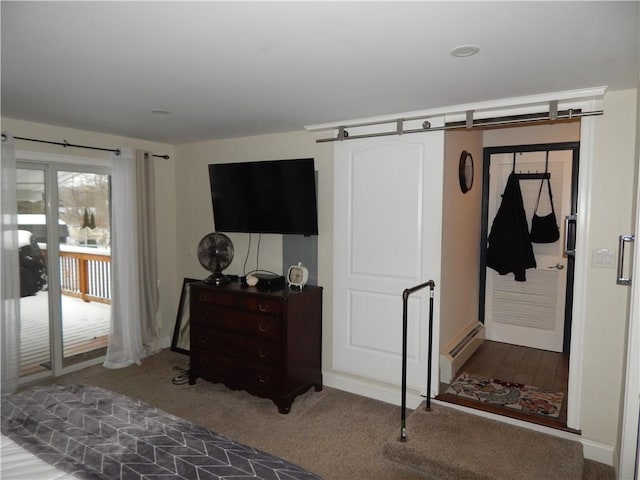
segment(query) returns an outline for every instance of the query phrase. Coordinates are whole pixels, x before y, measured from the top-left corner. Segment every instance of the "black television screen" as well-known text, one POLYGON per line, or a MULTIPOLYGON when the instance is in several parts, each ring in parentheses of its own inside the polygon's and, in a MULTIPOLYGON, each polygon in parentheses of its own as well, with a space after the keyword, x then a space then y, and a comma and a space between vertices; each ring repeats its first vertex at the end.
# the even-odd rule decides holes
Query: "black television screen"
POLYGON ((232 163, 209 164, 209 173, 215 228, 219 232, 271 233, 313 235, 318 235, 315 174, 313 157, 304 159, 278 160, 232 163))

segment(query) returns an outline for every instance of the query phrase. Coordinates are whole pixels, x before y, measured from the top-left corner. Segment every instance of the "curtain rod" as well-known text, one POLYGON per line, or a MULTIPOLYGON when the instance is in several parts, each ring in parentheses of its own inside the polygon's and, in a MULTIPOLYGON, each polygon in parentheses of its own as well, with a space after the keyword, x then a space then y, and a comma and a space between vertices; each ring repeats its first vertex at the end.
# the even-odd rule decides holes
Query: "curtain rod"
MULTIPOLYGON (((92 150, 114 152, 117 156, 121 153, 119 149, 114 149, 98 147, 82 145, 68 143, 67 140, 63 140, 63 142, 59 142, 29 138, 17 136, 15 136, 12 138, 19 140, 57 145, 65 147, 70 147, 87 149, 92 150)), ((152 154, 153 157, 162 158, 166 160, 170 159, 169 155, 165 154, 164 155, 152 154)), ((4 134, 2 134, 2 139, 6 140, 7 136, 4 134)))
MULTIPOLYGON (((397 126, 396 130, 392 130, 385 132, 354 135, 351 136, 345 129, 349 126, 339 126, 336 137, 317 139, 316 143, 340 141, 354 139, 377 137, 446 130, 469 129, 479 127, 484 127, 488 128, 495 127, 531 123, 535 123, 548 121, 569 120, 582 117, 604 115, 604 110, 590 111, 585 112, 571 109, 558 112, 551 109, 549 114, 529 114, 483 120, 473 120, 473 111, 467 112, 467 120, 460 122, 450 123, 440 127, 431 127, 431 123, 426 119, 423 123, 423 128, 408 129, 408 130, 403 129, 403 122, 409 119, 399 119, 395 120, 397 126)), ((368 125, 388 124, 393 122, 391 119, 386 121, 376 122, 350 126, 353 127, 368 125)))

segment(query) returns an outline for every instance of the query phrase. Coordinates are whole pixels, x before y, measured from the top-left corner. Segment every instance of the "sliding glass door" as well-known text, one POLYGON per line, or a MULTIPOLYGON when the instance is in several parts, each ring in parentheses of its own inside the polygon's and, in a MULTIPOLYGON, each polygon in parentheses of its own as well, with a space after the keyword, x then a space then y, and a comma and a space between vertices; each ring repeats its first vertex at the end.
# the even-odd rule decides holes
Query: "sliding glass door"
POLYGON ((20 307, 20 373, 21 381, 38 377, 60 374, 74 366, 104 356, 110 325, 111 280, 110 257, 110 179, 107 168, 91 166, 66 165, 56 162, 17 162, 17 184, 21 296, 20 307))
POLYGON ((51 323, 49 301, 49 272, 46 249, 49 244, 48 235, 46 208, 47 189, 45 180, 47 171, 43 168, 17 168, 18 219, 19 227, 20 308, 20 377, 30 376, 51 369, 51 323))

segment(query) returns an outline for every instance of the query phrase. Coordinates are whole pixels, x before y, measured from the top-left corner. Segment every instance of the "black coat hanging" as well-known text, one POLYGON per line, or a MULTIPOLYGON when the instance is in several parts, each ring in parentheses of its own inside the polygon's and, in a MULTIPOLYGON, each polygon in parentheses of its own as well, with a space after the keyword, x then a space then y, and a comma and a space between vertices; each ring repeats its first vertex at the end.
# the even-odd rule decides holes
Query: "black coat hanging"
POLYGON ((488 239, 487 258, 487 266, 495 270, 501 275, 513 272, 516 281, 526 281, 525 269, 537 267, 529 234, 528 224, 524 207, 519 181, 516 174, 512 172, 509 176, 502 198, 501 204, 493 221, 488 239))

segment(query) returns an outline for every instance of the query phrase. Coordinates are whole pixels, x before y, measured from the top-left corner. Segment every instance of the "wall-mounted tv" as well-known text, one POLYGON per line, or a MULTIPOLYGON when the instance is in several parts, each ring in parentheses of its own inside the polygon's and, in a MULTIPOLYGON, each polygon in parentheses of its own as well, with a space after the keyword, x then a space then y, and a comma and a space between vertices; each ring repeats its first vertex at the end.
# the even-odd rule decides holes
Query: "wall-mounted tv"
POLYGON ((271 233, 284 234, 318 235, 316 185, 313 158, 258 161, 248 162, 209 164, 209 173, 215 228, 219 232, 271 233))

